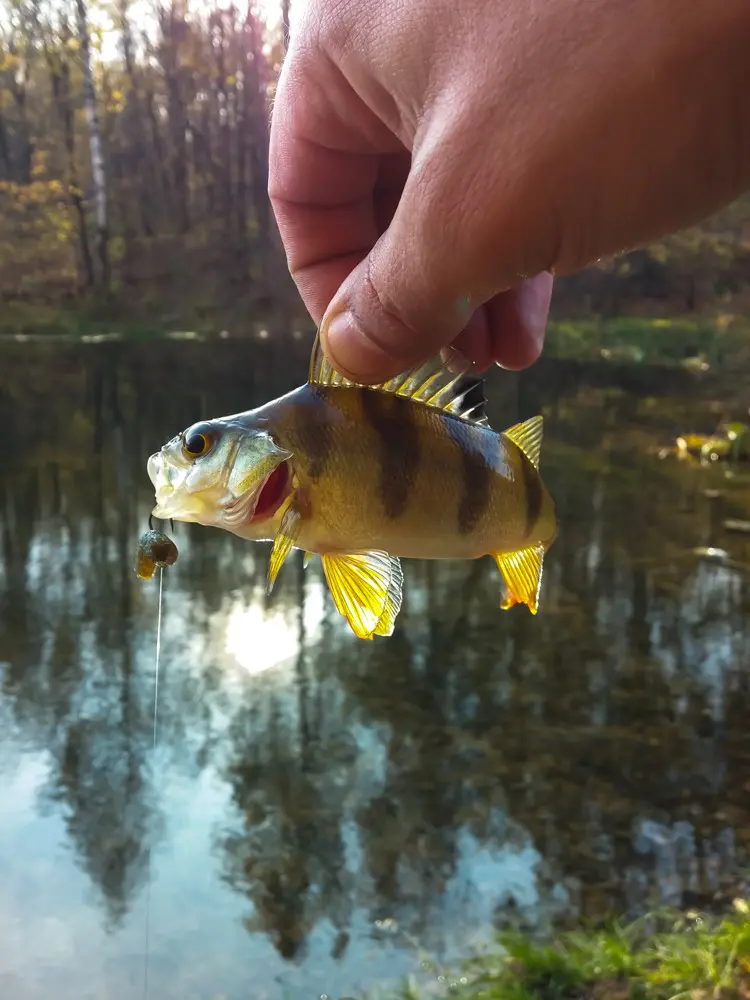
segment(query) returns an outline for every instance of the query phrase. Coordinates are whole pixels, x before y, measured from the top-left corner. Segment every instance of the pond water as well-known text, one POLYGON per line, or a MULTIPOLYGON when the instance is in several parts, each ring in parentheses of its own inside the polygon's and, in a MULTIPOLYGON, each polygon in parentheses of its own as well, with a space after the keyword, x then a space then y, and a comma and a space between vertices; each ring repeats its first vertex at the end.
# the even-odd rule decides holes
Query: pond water
POLYGON ((547 419, 541 469, 558 506, 561 532, 547 559, 540 615, 498 610, 502 585, 493 563, 405 563, 405 602, 392 639, 361 644, 335 612, 316 560, 303 573, 300 558, 288 560, 270 600, 263 595, 269 548, 196 526, 175 526, 181 559, 164 576, 164 626, 157 751, 152 748, 157 581, 139 582, 133 572, 134 550, 153 500, 144 465, 148 454, 194 419, 245 409, 294 387, 305 378, 308 341, 70 345, 0 345, 0 912, 0 996, 21 1000, 132 1000, 143 997, 147 904, 150 909, 148 995, 163 1000, 349 997, 419 968, 426 955, 442 963, 482 945, 496 927, 545 928, 551 922, 638 912, 653 904, 703 902, 732 889, 750 847, 749 540, 722 529, 722 520, 750 514, 748 479, 656 457, 654 448, 683 430, 712 430, 722 410, 684 380, 645 375, 623 388, 598 375, 544 363, 521 375, 495 372, 490 382, 490 419, 498 429, 541 410, 547 419), (729 560, 704 557, 693 550, 710 545, 728 550, 729 560))

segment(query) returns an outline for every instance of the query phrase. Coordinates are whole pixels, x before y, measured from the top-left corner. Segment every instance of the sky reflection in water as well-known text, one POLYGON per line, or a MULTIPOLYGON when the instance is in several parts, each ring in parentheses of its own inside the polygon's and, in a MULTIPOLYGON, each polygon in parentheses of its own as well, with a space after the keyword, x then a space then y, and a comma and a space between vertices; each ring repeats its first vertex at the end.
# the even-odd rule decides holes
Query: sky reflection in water
POLYGON ((688 398, 661 401, 557 381, 553 393, 542 370, 495 377, 490 416, 499 429, 544 407, 548 425, 541 467, 559 507, 562 531, 547 561, 542 614, 499 612, 500 580, 490 559, 472 564, 405 563, 405 602, 392 640, 359 644, 335 612, 317 562, 288 561, 270 601, 263 594, 268 550, 207 529, 178 526, 179 561, 166 575, 158 751, 151 755, 156 581, 144 584, 132 572, 134 548, 151 506, 144 456, 193 419, 245 408, 288 389, 305 377, 302 348, 165 344, 2 349, 0 407, 7 444, 0 485, 0 997, 128 1000, 142 996, 147 858, 152 849, 150 995, 165 998, 342 996, 418 967, 421 952, 447 959, 486 939, 492 926, 544 927, 549 920, 640 910, 653 903, 704 900, 743 863, 750 837, 746 542, 720 531, 721 518, 746 515, 747 483, 649 457, 643 441, 685 429, 695 402, 688 398), (697 559, 692 547, 712 544, 731 550, 730 565, 697 559), (717 478, 727 494, 711 502, 700 492, 717 478))

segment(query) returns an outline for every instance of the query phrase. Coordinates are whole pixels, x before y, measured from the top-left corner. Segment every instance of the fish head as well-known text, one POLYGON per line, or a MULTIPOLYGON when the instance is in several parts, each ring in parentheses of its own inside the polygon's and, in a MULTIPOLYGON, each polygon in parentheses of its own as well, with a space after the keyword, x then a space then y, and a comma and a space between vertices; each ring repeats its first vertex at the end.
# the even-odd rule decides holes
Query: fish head
POLYGON ((269 519, 278 509, 291 488, 290 452, 274 441, 264 421, 249 413, 194 423, 168 442, 148 459, 147 470, 155 491, 156 504, 152 512, 154 517, 198 523, 253 535, 252 523, 269 519))

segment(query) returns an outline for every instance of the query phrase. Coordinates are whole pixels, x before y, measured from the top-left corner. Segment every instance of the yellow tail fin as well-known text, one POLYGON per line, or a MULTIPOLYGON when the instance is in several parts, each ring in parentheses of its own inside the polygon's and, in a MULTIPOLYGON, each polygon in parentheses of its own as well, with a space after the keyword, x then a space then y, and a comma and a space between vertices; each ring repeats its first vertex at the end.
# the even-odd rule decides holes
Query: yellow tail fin
POLYGON ((537 613, 543 568, 544 546, 538 545, 510 553, 492 553, 507 587, 507 595, 501 606, 505 611, 517 603, 526 604, 533 615, 537 613))

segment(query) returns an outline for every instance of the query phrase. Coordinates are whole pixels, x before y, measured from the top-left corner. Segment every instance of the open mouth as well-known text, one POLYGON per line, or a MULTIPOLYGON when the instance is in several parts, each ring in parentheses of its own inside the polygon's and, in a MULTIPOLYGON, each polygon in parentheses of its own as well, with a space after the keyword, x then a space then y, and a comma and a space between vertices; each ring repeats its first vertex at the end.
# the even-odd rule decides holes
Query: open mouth
POLYGON ((155 491, 171 491, 171 485, 167 477, 161 452, 156 452, 149 457, 147 464, 147 473, 155 491))
POLYGON ((149 457, 147 465, 147 472, 154 488, 156 505, 152 512, 153 516, 164 518, 171 516, 169 512, 169 500, 174 494, 174 487, 170 481, 168 468, 164 462, 161 452, 157 452, 149 457))

